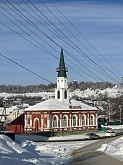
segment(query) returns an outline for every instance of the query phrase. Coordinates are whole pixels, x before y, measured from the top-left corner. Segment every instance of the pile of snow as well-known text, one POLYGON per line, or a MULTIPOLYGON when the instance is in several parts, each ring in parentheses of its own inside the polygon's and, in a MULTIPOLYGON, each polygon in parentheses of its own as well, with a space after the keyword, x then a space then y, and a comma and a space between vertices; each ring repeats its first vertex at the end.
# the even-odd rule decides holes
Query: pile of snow
POLYGON ((38 161, 39 163, 39 155, 35 153, 31 152, 25 148, 22 147, 18 144, 5 135, 0 135, 0 163, 2 165, 8 165, 9 163, 13 165, 27 165, 31 164, 33 165, 37 163, 38 161))
POLYGON ((122 137, 118 139, 117 139, 114 141, 110 143, 106 144, 102 144, 101 148, 98 149, 98 151, 101 151, 114 156, 114 157, 123 161, 123 137, 122 137))
MULTIPOLYGON (((8 137, 4 135, 0 135, 0 165, 8 165, 9 163, 13 165, 62 165, 66 165, 72 159, 71 154, 75 149, 81 148, 91 143, 96 142, 92 140, 84 141, 77 141, 57 142, 45 142, 49 140, 64 140, 81 139, 85 138, 85 137, 84 133, 83 135, 75 135, 56 137, 51 137, 49 138, 41 136, 35 135, 16 135, 15 142, 8 137), (40 140, 44 140, 44 141, 44 142, 35 142, 33 141, 38 141, 40 140)), ((103 144, 101 148, 97 150, 110 154, 123 161, 123 137, 122 137, 108 144, 103 144)), ((101 136, 105 136, 105 133, 97 133, 101 136)), ((117 126, 113 126, 112 128, 118 128, 117 126)))
POLYGON ((31 140, 32 139, 38 140, 42 138, 42 140, 46 138, 45 137, 35 136, 36 135, 31 136, 17 135, 16 138, 16 142, 15 142, 5 135, 0 135, 0 165, 8 165, 8 163, 12 164, 13 165, 51 165, 68 164, 67 163, 71 158, 71 154, 74 149, 77 149, 88 144, 93 143, 93 141, 79 142, 60 142, 56 142, 52 143, 48 142, 49 143, 43 142, 39 142, 37 143, 31 140), (29 140, 25 140, 27 139, 31 139, 29 140))

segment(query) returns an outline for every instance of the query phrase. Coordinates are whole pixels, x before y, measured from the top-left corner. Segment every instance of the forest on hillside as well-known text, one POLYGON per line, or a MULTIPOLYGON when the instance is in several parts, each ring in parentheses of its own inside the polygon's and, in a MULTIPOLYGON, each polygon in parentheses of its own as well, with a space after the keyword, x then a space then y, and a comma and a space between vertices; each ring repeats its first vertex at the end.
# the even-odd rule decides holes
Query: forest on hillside
MULTIPOLYGON (((9 93, 13 93, 17 94, 26 93, 31 93, 44 92, 42 91, 49 92, 53 92, 56 87, 56 83, 51 83, 46 85, 44 84, 30 85, 26 86, 16 85, 0 85, 0 93, 4 93, 2 92, 9 93)), ((94 89, 101 89, 101 90, 105 89, 109 87, 111 88, 116 84, 113 84, 109 82, 88 82, 80 81, 82 82, 73 81, 69 83, 68 82, 68 87, 71 92, 75 90, 75 89, 86 90, 87 88, 94 89)))

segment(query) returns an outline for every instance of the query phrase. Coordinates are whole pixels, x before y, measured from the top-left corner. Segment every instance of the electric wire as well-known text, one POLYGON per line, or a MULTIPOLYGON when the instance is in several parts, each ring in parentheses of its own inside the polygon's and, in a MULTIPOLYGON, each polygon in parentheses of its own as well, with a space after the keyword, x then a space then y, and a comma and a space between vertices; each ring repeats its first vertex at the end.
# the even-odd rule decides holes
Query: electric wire
POLYGON ((11 59, 4 55, 0 53, 0 57, 1 56, 5 58, 15 64, 29 72, 38 77, 50 83, 52 83, 52 82, 43 77, 38 74, 37 74, 29 69, 28 69, 20 64, 11 59))
MULTIPOLYGON (((78 38, 74 35, 75 34, 71 32, 67 27, 68 26, 66 26, 61 22, 63 21, 59 21, 61 20, 48 8, 41 0, 39 0, 46 9, 47 7, 47 9, 51 14, 52 12, 52 14, 62 25, 62 27, 63 25, 65 29, 78 41, 79 41, 80 44, 85 48, 87 48, 85 49, 89 51, 87 52, 90 52, 102 65, 102 62, 89 50, 78 38)), ((111 73, 115 74, 112 72, 103 64, 107 70, 108 69, 111 73)), ((101 64, 100 67, 102 67, 101 64)), ((63 14, 62 15, 65 17, 63 14)), ((55 6, 55 5, 54 4, 54 6, 55 6)), ((58 11, 59 11, 59 10, 58 9, 58 11)), ((60 13, 61 13, 61 12, 60 11, 60 13)))
MULTIPOLYGON (((93 76, 85 72, 86 74, 93 78, 95 78, 93 76)), ((28 34, 27 31, 26 34, 28 34)), ((99 76, 98 79, 100 79, 99 76)), ((7 18, 9 19, 8 16, 7 18)), ((18 27, 20 28, 19 25, 18 27)), ((78 62, 81 64, 79 61, 78 62)), ((2 14, 3 14, 3 13, 2 12, 2 14)), ((10 14, 10 13, 9 12, 9 14, 10 14)), ((15 23, 14 22, 14 24, 15 24, 15 23)), ((29 34, 29 36, 30 36, 30 35, 29 34)), ((45 49, 46 49, 46 48, 45 47, 45 49)), ((51 55, 51 52, 50 53, 51 55)), ((72 57, 72 56, 71 55, 71 57, 72 57)), ((75 60, 76 60, 76 59, 75 58, 75 60)), ((88 68, 87 69, 88 71, 88 68)), ((101 80, 102 80, 102 79, 101 78, 101 80)))
MULTIPOLYGON (((48 52, 40 48, 40 47, 31 42, 31 41, 22 36, 23 36, 9 27, 7 26, 1 22, 0 22, 1 24, 10 30, 17 34, 20 36, 24 39, 32 44, 32 45, 36 46, 39 49, 43 50, 46 53, 50 54, 48 52)), ((75 70, 78 70, 78 68, 76 68, 68 64, 66 62, 67 66, 69 66, 74 72, 77 73, 78 75, 81 75, 81 77, 85 78, 88 82, 89 80, 86 77, 82 75, 75 70), (74 68, 74 69, 73 68, 74 68)), ((56 59, 59 60, 59 58, 56 57, 56 56, 54 56, 56 59)), ((72 64, 75 65, 76 67, 79 67, 72 62, 72 64)), ((81 70, 81 68, 79 68, 79 69, 81 72, 85 72, 81 70)), ((5 57, 5 55, 3 55, 3 57, 5 57)), ((6 57, 6 59, 10 59, 6 57)), ((10 60, 10 61, 14 61, 14 60, 10 60)), ((22 66, 22 68, 26 68, 22 66)), ((93 78, 91 75, 88 75, 90 76, 93 78)), ((16 64, 17 62, 14 62, 16 64)), ((30 69, 27 69, 27 71, 30 69)), ((35 74, 35 75, 37 75, 35 74)), ((1 55, 2 56, 2 55, 1 55)), ((19 66, 19 65, 18 66, 19 66)), ((87 74, 87 73, 86 73, 87 74)), ((38 77, 39 77, 39 76, 38 77)))
MULTIPOLYGON (((79 52, 82 52, 84 56, 88 58, 92 63, 94 63, 97 68, 98 66, 98 69, 100 69, 106 73, 107 74, 105 70, 102 68, 100 68, 99 64, 98 64, 94 61, 88 56, 76 45, 75 44, 75 43, 70 40, 67 36, 63 34, 64 33, 60 31, 56 26, 56 25, 53 24, 52 21, 47 18, 35 5, 29 0, 27 1, 30 2, 37 10, 38 11, 48 20, 51 24, 55 26, 57 30, 61 32, 63 35, 64 36, 69 40, 67 41, 69 41, 76 47, 81 51, 79 52)), ((118 81, 114 78, 110 78, 112 77, 109 78, 117 82, 118 81)), ((108 73, 108 78, 110 76, 108 73)))
MULTIPOLYGON (((49 0, 50 4, 51 2, 52 4, 61 14, 70 24, 70 26, 71 24, 73 28, 84 38, 89 45, 91 45, 92 48, 102 57, 104 57, 102 58, 106 60, 105 61, 118 73, 121 77, 121 73, 119 73, 119 72, 107 59, 97 50, 85 36, 77 29, 74 25, 63 13, 51 0, 49 0)), ((114 73, 110 70, 104 65, 111 73, 114 73)), ((83 46, 84 46, 84 45, 83 44, 83 46)), ((94 54, 93 53, 93 55, 94 55, 94 54)))
MULTIPOLYGON (((47 52, 48 54, 50 53, 48 52, 47 52)), ((38 41, 37 43, 39 44, 38 41)), ((49 37, 49 36, 48 35, 48 37, 49 37)), ((59 45, 58 44, 58 46, 59 46, 59 45)), ((68 55, 68 52, 67 53, 68 55)))
MULTIPOLYGON (((8 1, 7 0, 7 2, 8 2, 8 1)), ((15 8, 15 7, 14 6, 14 8, 15 8)))
MULTIPOLYGON (((57 58, 58 59, 57 57, 50 52, 50 56, 51 54, 52 56, 57 58)), ((94 78, 92 75, 88 74, 85 72, 86 74, 93 78, 94 78)), ((29 34, 24 31, 26 35, 27 34, 29 37, 31 35, 28 35, 29 34)), ((47 53, 49 53, 48 50, 47 53)), ((4 15, 2 12, 1 13, 4 15)), ((16 25, 15 22, 14 24, 16 25)), ((19 25, 18 27, 20 28, 19 25)), ((7 18, 8 18, 8 17, 7 16, 7 18)), ((38 48, 39 48, 39 47, 38 46, 38 48)), ((45 47, 45 49, 46 49, 46 48, 45 47)), ((81 71, 82 71, 82 70, 81 69, 81 71)), ((84 72, 84 71, 83 70, 83 72, 84 72)))
MULTIPOLYGON (((56 51, 57 50, 52 47, 51 46, 50 44, 46 43, 46 41, 39 36, 29 28, 23 23, 16 18, 16 17, 6 10, 5 10, 6 9, 1 6, 0 7, 2 8, 7 12, 10 14, 8 15, 10 15, 16 19, 17 21, 21 23, 21 25, 22 25, 28 29, 31 33, 35 34, 35 36, 36 36, 41 39, 41 40, 52 48, 57 52, 58 54, 58 51, 56 51)), ((41 46, 45 49, 51 54, 53 54, 45 48, 45 47, 32 37, 31 36, 30 34, 25 31, 18 25, 14 22, 15 21, 10 20, 11 19, 2 12, 0 13, 2 14, 7 18, 12 22, 14 23, 12 24, 14 24, 20 29, 28 36, 41 46)))
MULTIPOLYGON (((88 68, 85 67, 85 66, 88 66, 97 72, 100 73, 99 70, 97 70, 91 66, 89 66, 88 64, 86 64, 83 61, 80 60, 78 60, 85 64, 84 67, 88 70, 88 68)), ((22 0, 30 8, 34 11, 29 5, 22 0)), ((45 26, 47 28, 48 27, 43 24, 43 26, 45 26)), ((38 13, 35 12, 41 18, 38 14, 38 13)), ((56 33, 57 37, 59 36, 56 33)), ((17 3, 13 0, 18 5, 17 3)), ((22 9, 24 8, 21 7, 22 9)), ((38 21, 41 23, 39 20, 38 21)), ((34 18, 33 16, 30 14, 34 18)), ((54 31, 52 31, 53 33, 54 31)), ((67 50, 66 52, 68 52, 67 50)), ((73 57, 73 55, 71 57, 73 57)), ((37 20, 36 18, 35 19, 37 20)), ((28 12, 26 11, 26 12, 28 12)), ((67 43, 67 42, 65 41, 67 43)), ((20 5, 19 5, 20 6, 20 5)), ((51 27, 52 28, 52 27, 51 27)), ((49 28, 48 29, 49 29, 49 28)), ((54 30, 54 29, 53 30, 54 30)), ((61 36, 60 36, 61 37, 61 36)), ((67 53, 68 54, 68 53, 67 53)), ((69 53, 70 54, 70 53, 69 53)), ((100 79, 100 78, 99 78, 100 79)), ((102 81, 102 80, 101 81, 102 81)))

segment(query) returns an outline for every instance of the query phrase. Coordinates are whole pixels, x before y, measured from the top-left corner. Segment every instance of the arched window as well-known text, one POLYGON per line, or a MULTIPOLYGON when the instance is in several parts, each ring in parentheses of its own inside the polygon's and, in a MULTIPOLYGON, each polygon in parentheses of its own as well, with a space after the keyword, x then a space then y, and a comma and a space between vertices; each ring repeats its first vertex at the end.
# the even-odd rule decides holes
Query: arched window
POLYGON ((68 125, 68 118, 65 114, 65 116, 63 116, 63 127, 67 127, 68 125))
POLYGON ((75 116, 73 116, 72 119, 73 126, 77 126, 77 117, 75 116))
POLYGON ((59 117, 55 116, 53 118, 53 127, 58 127, 58 118, 59 117))
POLYGON ((60 91, 58 90, 57 94, 57 98, 60 99, 60 91))
POLYGON ((86 116, 84 115, 82 115, 82 126, 85 126, 86 124, 86 116))
POLYGON ((30 125, 30 116, 27 116, 27 124, 30 125))
POLYGON ((91 115, 90 118, 90 125, 94 125, 94 115, 91 115))
POLYGON ((67 91, 65 89, 64 94, 64 98, 67 99, 67 91))
POLYGON ((39 120, 40 119, 36 118, 34 120, 34 127, 36 132, 40 131, 39 130, 39 120))

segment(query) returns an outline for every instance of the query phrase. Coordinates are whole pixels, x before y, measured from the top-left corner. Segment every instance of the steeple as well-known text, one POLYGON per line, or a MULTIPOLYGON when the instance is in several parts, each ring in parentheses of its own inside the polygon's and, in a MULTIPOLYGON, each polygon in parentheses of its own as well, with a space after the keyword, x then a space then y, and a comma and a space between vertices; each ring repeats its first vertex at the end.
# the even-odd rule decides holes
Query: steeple
POLYGON ((61 52, 60 57, 59 66, 60 67, 56 68, 57 73, 58 71, 58 76, 56 77, 67 77, 67 76, 66 72, 68 72, 68 70, 65 66, 64 58, 63 49, 64 48, 61 48, 61 52))
POLYGON ((67 76, 66 72, 68 72, 68 70, 66 66, 65 68, 65 63, 64 59, 63 48, 61 48, 60 59, 59 63, 59 67, 57 68, 56 69, 57 73, 58 71, 57 82, 57 88, 55 90, 55 99, 57 99, 61 101, 62 102, 69 102, 69 95, 67 89, 68 88, 67 83, 67 76))

